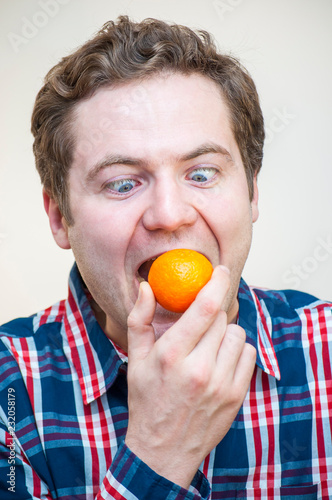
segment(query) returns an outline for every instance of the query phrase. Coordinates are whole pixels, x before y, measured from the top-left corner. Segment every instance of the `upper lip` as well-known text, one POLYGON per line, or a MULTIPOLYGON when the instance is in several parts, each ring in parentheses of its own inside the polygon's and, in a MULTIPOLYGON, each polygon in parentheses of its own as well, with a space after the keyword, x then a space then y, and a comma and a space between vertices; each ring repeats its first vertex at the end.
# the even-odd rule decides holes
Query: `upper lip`
POLYGON ((159 252, 150 256, 139 262, 139 263, 136 268, 136 272, 138 272, 138 270, 141 266, 141 265, 150 260, 154 260, 161 255, 167 251, 169 250, 165 250, 160 252, 159 252))

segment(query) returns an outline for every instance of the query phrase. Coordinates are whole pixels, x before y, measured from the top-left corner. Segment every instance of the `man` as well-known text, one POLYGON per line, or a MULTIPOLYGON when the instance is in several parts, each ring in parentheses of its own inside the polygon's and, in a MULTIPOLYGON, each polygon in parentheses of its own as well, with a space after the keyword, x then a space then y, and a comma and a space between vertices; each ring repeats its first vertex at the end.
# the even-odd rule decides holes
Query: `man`
POLYGON ((137 24, 122 16, 117 23, 108 22, 94 38, 52 69, 36 99, 32 120, 35 160, 44 188, 44 203, 55 241, 61 248, 73 250, 76 262, 70 275, 68 299, 29 318, 12 321, 1 327, 1 469, 1 498, 114 499, 329 498, 332 493, 331 374, 329 343, 332 330, 331 305, 299 292, 250 289, 240 277, 251 245, 252 225, 258 218, 257 175, 261 167, 264 136, 263 120, 253 80, 235 59, 218 54, 209 36, 151 19, 137 24), (157 304, 145 277, 154 257, 173 248, 191 248, 204 254, 215 268, 211 279, 183 315, 168 312, 157 304))

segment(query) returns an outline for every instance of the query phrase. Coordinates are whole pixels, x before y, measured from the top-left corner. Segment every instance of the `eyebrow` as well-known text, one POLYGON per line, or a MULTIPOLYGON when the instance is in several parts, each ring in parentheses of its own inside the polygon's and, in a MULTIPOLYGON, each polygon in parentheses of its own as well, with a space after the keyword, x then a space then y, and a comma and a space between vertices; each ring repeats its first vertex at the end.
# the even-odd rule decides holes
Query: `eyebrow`
POLYGON ((191 152, 180 157, 180 161, 186 161, 208 154, 220 154, 228 160, 233 162, 233 158, 227 149, 220 145, 213 142, 209 142, 200 146, 191 152))
MULTIPOLYGON (((102 169, 118 164, 136 166, 141 166, 146 162, 138 158, 109 154, 102 160, 96 164, 94 166, 87 175, 87 182, 92 182, 102 169)), ((191 160, 207 154, 218 154, 223 156, 228 161, 233 162, 233 159, 229 151, 222 146, 213 142, 208 142, 183 155, 176 157, 176 161, 183 162, 191 160)))
POLYGON ((120 155, 110 155, 106 156, 105 158, 96 164, 94 166, 89 172, 87 176, 87 181, 92 182, 99 173, 99 172, 105 168, 110 167, 117 164, 121 164, 137 166, 144 164, 142 160, 124 156, 120 155))

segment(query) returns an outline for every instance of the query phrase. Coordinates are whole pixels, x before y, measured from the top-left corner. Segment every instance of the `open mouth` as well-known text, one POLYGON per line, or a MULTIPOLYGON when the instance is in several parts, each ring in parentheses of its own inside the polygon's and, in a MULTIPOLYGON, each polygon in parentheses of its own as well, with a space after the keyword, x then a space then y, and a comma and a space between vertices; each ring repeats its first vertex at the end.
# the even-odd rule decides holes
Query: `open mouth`
MULTIPOLYGON (((164 253, 165 252, 161 252, 147 260, 142 263, 138 268, 136 275, 138 282, 147 281, 148 281, 148 277, 150 269, 153 263, 158 257, 164 253)), ((201 252, 207 259, 211 262, 210 258, 205 254, 201 252)))
POLYGON ((148 275, 153 262, 156 260, 157 256, 156 257, 149 259, 141 264, 141 265, 138 269, 137 273, 137 277, 139 282, 146 281, 148 281, 148 275))

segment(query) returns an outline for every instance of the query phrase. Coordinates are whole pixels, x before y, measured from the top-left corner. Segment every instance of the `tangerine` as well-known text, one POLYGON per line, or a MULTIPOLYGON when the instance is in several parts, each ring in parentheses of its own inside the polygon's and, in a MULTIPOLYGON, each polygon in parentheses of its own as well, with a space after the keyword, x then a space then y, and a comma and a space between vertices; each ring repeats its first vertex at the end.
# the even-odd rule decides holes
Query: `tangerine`
POLYGON ((169 311, 180 313, 184 312, 194 300, 201 288, 210 280, 213 270, 212 264, 206 257, 197 251, 186 249, 173 249, 162 254, 153 262, 148 275, 148 281, 154 293, 157 302, 169 311))

